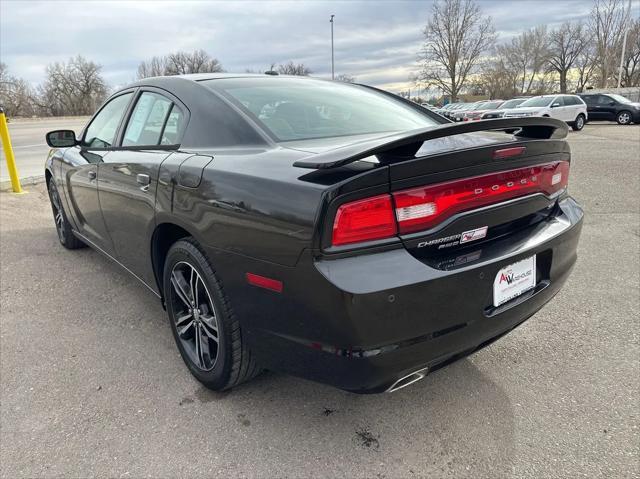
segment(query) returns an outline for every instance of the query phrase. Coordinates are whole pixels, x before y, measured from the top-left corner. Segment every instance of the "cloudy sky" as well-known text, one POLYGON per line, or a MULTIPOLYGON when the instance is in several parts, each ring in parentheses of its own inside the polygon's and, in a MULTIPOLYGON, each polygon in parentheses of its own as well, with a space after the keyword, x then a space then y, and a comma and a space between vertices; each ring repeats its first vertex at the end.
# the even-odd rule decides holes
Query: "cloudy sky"
MULTIPOLYGON (((336 73, 352 74, 361 82, 397 91, 408 87, 408 75, 416 70, 423 29, 428 19, 432 1, 418 1, 243 1, 227 2, 205 1, 58 1, 0 0, 0 60, 8 65, 11 74, 36 83, 42 80, 46 64, 80 54, 103 65, 103 74, 111 86, 126 84, 135 78, 136 69, 141 60, 173 51, 203 49, 220 60, 226 71, 242 73, 246 69, 265 70, 271 62, 279 63, 291 60, 307 64, 317 76, 330 77, 330 34, 329 15, 335 14, 335 51, 336 73)), ((591 0, 477 0, 483 11, 492 17, 502 42, 528 28, 544 23, 551 27, 563 21, 585 18, 591 7, 591 0)))

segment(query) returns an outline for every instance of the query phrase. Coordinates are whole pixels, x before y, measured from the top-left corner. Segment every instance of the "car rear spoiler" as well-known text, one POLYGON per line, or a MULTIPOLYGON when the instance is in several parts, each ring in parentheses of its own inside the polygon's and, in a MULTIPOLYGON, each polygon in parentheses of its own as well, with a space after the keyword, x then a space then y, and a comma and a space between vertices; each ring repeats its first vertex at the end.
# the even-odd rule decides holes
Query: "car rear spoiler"
POLYGON ((326 169, 339 167, 372 156, 376 156, 380 162, 385 164, 413 159, 425 141, 456 135, 482 131, 515 131, 515 136, 521 139, 561 139, 567 137, 568 129, 566 122, 546 117, 530 117, 524 118, 492 119, 461 123, 449 123, 438 126, 398 133, 378 138, 370 139, 306 157, 292 164, 296 167, 314 169, 326 169))

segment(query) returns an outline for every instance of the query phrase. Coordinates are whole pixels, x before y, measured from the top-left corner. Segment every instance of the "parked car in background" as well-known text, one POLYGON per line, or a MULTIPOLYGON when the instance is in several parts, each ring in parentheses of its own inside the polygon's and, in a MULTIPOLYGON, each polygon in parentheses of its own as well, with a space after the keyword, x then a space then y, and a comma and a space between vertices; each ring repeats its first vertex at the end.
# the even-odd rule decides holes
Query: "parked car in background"
POLYGON ((621 125, 627 125, 633 123, 640 124, 640 103, 632 101, 622 95, 605 93, 586 93, 577 95, 587 104, 588 121, 616 121, 621 125))
MULTIPOLYGON (((90 120, 78 139, 72 129, 49 132, 46 137, 50 150, 44 171, 59 241, 68 250, 90 245, 134 275, 163 303, 179 351, 190 372, 207 387, 218 391, 231 388, 267 369, 289 373, 358 393, 398 390, 480 349, 522 324, 556 295, 569 276, 575 262, 584 212, 567 191, 571 159, 565 123, 549 118, 504 119, 455 125, 410 101, 370 87, 301 77, 207 74, 147 78, 115 92, 90 120)), ((148 364, 122 357, 122 366, 137 368, 141 376, 148 364)), ((58 287, 75 288, 62 275, 58 287)), ((112 294, 107 283, 95 294, 112 294)), ((77 297, 93 308, 92 297, 77 297)))
POLYGON ((451 115, 452 113, 465 105, 465 103, 461 102, 457 102, 455 103, 451 103, 447 105, 444 106, 440 113, 440 114, 446 118, 451 119, 451 115))
POLYGON ((467 110, 463 117, 463 121, 480 120, 482 116, 485 112, 499 108, 504 102, 504 100, 492 100, 483 102, 478 106, 469 110, 467 110))
POLYGON ((588 118, 587 107, 583 100, 578 95, 543 95, 530 98, 522 103, 514 109, 506 110, 503 116, 505 118, 518 118, 535 116, 555 118, 564 121, 571 126, 573 130, 577 131, 582 130, 588 118))
POLYGON ((450 118, 451 119, 456 122, 460 122, 463 121, 464 115, 468 112, 480 107, 485 101, 477 101, 479 102, 468 103, 451 113, 450 118))
POLYGON ((482 113, 481 119, 489 119, 502 118, 506 110, 511 109, 516 107, 528 99, 529 98, 517 98, 503 102, 500 106, 493 110, 487 110, 482 113))

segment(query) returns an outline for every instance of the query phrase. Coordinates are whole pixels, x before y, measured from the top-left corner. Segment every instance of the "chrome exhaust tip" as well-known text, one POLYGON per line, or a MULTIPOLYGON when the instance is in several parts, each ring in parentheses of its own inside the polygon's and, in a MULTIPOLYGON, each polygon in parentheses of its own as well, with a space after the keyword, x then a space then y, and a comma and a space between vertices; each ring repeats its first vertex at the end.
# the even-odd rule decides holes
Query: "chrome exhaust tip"
POLYGON ((390 387, 385 391, 389 393, 397 391, 401 389, 417 382, 424 378, 428 373, 428 367, 416 371, 409 374, 399 379, 390 386, 390 387))

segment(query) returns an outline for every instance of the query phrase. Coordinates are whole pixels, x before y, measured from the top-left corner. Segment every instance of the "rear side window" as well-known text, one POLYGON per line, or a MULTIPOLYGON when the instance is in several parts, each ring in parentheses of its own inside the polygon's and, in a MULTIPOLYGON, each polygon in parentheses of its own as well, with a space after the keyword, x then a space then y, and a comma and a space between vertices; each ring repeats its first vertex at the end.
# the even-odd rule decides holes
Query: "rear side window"
POLYGON ((161 140, 161 145, 173 145, 179 143, 179 137, 184 121, 184 114, 181 109, 174 104, 168 117, 161 140))
POLYGON ((168 99, 158 94, 150 92, 143 92, 139 98, 129 120, 122 142, 122 146, 146 146, 159 145, 168 116, 174 104, 168 99))
POLYGON ((115 140, 117 130, 126 109, 132 97, 133 93, 126 93, 110 100, 100 111, 92 121, 86 130, 83 142, 83 146, 90 148, 107 148, 112 146, 115 140))
POLYGON ((564 103, 566 106, 577 105, 582 103, 576 98, 578 97, 568 96, 563 96, 564 103))

